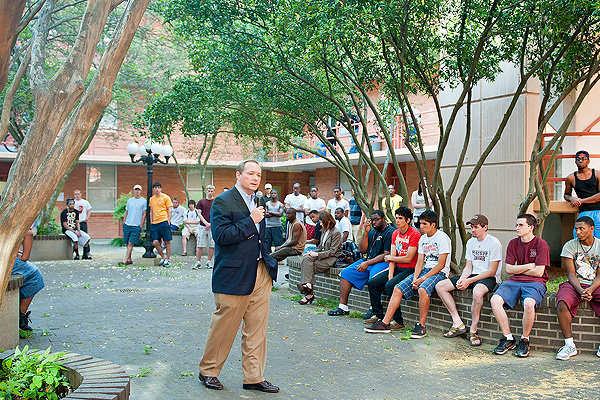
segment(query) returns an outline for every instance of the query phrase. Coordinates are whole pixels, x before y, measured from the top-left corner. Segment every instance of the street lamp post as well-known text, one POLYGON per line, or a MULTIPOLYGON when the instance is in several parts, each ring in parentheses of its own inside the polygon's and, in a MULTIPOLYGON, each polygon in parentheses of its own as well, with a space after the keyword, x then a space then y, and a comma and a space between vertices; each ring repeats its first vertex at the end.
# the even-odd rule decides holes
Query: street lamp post
POLYGON ((134 141, 127 146, 127 150, 133 163, 143 162, 147 166, 147 199, 146 222, 146 229, 144 247, 146 251, 142 258, 155 258, 154 247, 151 237, 150 230, 150 211, 149 200, 152 195, 153 173, 153 163, 168 164, 169 159, 173 154, 173 148, 169 145, 162 145, 147 139, 142 146, 138 146, 134 141), (140 158, 135 161, 135 156, 139 151, 140 158), (164 161, 159 158, 161 154, 164 156, 164 161))

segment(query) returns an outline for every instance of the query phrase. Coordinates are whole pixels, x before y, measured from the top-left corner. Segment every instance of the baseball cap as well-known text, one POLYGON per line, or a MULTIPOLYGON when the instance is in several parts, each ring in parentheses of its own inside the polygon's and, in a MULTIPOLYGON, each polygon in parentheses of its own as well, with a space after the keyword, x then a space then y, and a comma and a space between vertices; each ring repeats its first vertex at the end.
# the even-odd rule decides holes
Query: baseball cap
POLYGON ((133 188, 133 189, 137 189, 142 190, 142 186, 138 184, 136 184, 133 188))
POLYGON ((272 185, 270 183, 266 183, 264 187, 266 189, 264 190, 271 189, 272 189, 272 185))
POLYGON ((481 214, 475 214, 470 220, 465 223, 468 225, 474 225, 487 226, 488 224, 488 218, 481 214))

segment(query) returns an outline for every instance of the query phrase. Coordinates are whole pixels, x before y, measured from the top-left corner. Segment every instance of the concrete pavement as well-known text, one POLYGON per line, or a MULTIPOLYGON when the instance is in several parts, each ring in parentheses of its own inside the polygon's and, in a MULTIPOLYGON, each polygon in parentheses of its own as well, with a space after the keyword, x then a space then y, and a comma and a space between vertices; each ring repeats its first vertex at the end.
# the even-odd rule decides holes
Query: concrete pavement
MULTIPOLYGON (((600 358, 589 355, 579 355, 566 362, 555 361, 555 353, 532 352, 529 358, 520 359, 509 353, 500 357, 491 353, 492 345, 472 349, 464 338, 444 339, 440 332, 429 332, 429 337, 421 340, 402 340, 402 334, 372 335, 364 333, 362 320, 344 317, 328 317, 319 306, 301 306, 289 299, 296 291, 289 292, 286 283, 272 293, 268 338, 268 358, 266 378, 281 388, 279 395, 242 390, 241 354, 239 335, 219 378, 225 386, 224 391, 210 391, 199 384, 197 364, 201 356, 214 304, 210 286, 211 270, 191 271, 195 257, 174 256, 172 268, 149 266, 119 267, 115 264, 123 257, 124 249, 102 244, 93 244, 93 260, 36 262, 44 276, 46 287, 34 300, 31 307, 34 333, 30 339, 21 339, 21 344, 40 349, 52 346, 53 351, 70 351, 105 359, 123 366, 132 377, 131 400, 232 398, 269 399, 421 399, 425 398, 494 399, 598 398, 600 387, 600 358)), ((134 257, 141 257, 144 249, 134 248, 134 257)))

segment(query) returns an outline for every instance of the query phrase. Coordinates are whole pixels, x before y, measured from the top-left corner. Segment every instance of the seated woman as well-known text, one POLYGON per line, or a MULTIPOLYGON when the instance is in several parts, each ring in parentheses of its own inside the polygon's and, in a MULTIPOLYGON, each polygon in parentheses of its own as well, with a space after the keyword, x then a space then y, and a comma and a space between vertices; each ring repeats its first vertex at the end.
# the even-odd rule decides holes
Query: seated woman
POLYGON ((301 274, 302 284, 298 284, 298 288, 305 297, 297 302, 303 305, 308 303, 312 303, 314 299, 313 291, 313 287, 316 281, 315 276, 316 273, 322 273, 328 270, 335 265, 341 246, 341 234, 335 227, 335 220, 329 212, 325 211, 319 217, 321 225, 321 236, 319 244, 314 251, 309 251, 304 257, 301 266, 301 274))

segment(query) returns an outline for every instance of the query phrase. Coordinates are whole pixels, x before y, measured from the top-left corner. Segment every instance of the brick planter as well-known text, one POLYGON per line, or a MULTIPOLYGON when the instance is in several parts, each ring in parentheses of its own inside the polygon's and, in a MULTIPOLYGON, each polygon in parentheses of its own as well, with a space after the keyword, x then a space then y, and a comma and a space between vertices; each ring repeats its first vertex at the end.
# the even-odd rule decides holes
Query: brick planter
POLYGON ((118 365, 111 362, 89 356, 83 356, 72 353, 68 353, 59 360, 64 361, 63 365, 66 369, 64 373, 74 391, 64 398, 67 399, 110 400, 125 400, 129 399, 130 393, 130 380, 129 376, 123 368, 118 365))
MULTIPOLYGON (((535 322, 530 338, 532 348, 553 351, 557 351, 564 343, 556 312, 556 293, 547 293, 541 305, 536 310, 535 322)), ((596 352, 599 344, 600 322, 587 302, 582 302, 572 324, 573 336, 579 352, 589 353, 596 352)), ((451 317, 435 291, 431 298, 431 303, 427 321, 427 328, 430 335, 441 336, 452 324, 451 317)), ((491 294, 486 295, 478 327, 479 335, 483 342, 495 344, 500 340, 501 333, 489 303, 491 294)), ((332 268, 326 273, 316 275, 316 282, 314 292, 316 298, 321 297, 339 299, 339 268, 332 268)), ((470 311, 471 305, 471 291, 460 291, 456 290, 454 296, 458 311, 465 324, 469 326, 471 319, 470 311)), ((348 304, 352 311, 366 312, 370 306, 369 294, 366 287, 361 291, 353 289, 350 294, 348 304)), ((407 301, 403 299, 401 304, 405 325, 412 327, 418 319, 418 295, 407 301)), ((290 289, 293 293, 301 277, 300 273, 301 257, 289 257, 287 261, 290 277, 290 289)), ((520 336, 522 332, 522 322, 523 310, 520 304, 508 312, 509 321, 513 335, 520 336)), ((383 301, 385 308, 388 301, 383 301)))

